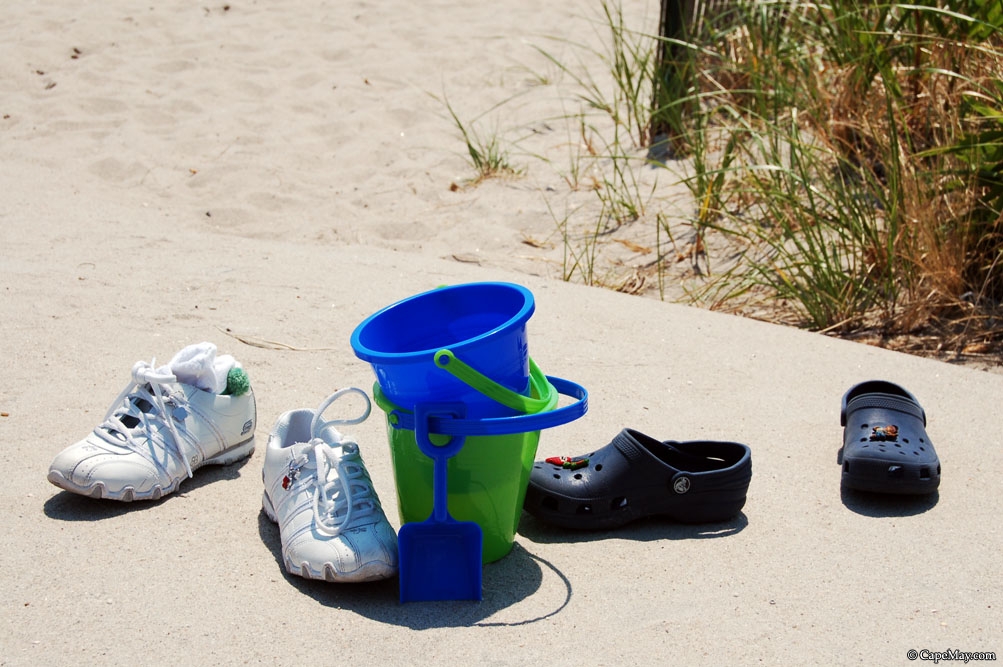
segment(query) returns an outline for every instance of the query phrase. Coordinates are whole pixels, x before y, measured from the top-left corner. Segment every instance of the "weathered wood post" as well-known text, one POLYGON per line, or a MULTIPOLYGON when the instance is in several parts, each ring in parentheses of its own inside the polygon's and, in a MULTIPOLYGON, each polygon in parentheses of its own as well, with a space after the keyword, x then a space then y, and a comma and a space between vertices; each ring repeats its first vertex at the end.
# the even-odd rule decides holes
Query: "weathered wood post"
POLYGON ((675 103, 686 94, 693 69, 691 51, 682 44, 689 40, 698 0, 661 0, 659 27, 659 43, 652 89, 651 114, 648 136, 652 154, 663 155, 674 153, 683 147, 677 145, 679 129, 688 105, 675 103))

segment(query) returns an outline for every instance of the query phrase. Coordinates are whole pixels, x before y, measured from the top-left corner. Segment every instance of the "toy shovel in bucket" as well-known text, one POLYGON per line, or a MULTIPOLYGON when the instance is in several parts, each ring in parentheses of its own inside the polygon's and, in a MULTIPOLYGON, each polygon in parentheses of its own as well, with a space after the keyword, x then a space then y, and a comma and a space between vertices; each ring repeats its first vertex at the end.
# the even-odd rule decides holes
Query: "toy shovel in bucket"
POLYGON ((408 523, 401 526, 398 534, 400 602, 446 600, 480 600, 482 596, 482 561, 483 539, 481 527, 476 522, 460 522, 450 516, 447 504, 447 461, 462 449, 466 436, 452 435, 446 444, 439 446, 431 442, 428 431, 429 416, 445 416, 463 419, 466 407, 462 404, 417 404, 414 409, 416 442, 420 450, 433 460, 432 514, 425 521, 408 523))

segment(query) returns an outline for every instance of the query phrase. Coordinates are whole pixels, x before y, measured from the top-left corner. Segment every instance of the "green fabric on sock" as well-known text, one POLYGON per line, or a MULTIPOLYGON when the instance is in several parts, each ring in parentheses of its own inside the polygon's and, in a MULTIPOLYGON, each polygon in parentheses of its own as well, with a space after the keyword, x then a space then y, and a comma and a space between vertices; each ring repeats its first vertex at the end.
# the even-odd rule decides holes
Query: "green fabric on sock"
POLYGON ((231 395, 238 396, 247 393, 250 389, 249 379, 247 373, 241 368, 236 366, 231 368, 227 375, 227 380, 226 387, 223 393, 225 395, 231 395))

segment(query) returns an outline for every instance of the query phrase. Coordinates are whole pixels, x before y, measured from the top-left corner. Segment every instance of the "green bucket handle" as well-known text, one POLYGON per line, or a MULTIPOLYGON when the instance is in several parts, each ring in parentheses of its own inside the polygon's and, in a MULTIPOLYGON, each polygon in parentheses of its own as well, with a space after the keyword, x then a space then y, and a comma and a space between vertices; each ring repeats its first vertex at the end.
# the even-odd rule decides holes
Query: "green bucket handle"
MULTIPOLYGON (((575 382, 552 376, 543 376, 547 384, 558 394, 574 398, 575 402, 565 406, 542 412, 505 417, 474 419, 453 418, 444 416, 428 416, 427 433, 450 436, 488 436, 505 435, 538 431, 566 424, 583 416, 588 411, 588 391, 575 382)), ((374 400, 387 415, 388 424, 395 429, 416 430, 415 414, 392 403, 383 393, 378 382, 373 385, 374 400)))
POLYGON ((532 398, 513 391, 489 378, 456 357, 450 349, 441 349, 434 354, 434 362, 438 368, 445 370, 458 379, 489 398, 511 409, 528 414, 533 414, 545 411, 552 402, 554 389, 532 359, 529 358, 531 394, 535 394, 539 398, 532 398))

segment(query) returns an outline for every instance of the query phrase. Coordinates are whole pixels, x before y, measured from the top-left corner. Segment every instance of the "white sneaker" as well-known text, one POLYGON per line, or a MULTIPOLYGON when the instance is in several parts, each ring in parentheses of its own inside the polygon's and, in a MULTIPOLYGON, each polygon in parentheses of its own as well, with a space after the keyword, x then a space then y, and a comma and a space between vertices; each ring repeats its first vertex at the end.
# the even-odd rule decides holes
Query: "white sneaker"
POLYGON ((333 424, 356 424, 366 420, 371 410, 370 398, 361 390, 353 387, 340 390, 328 397, 316 410, 302 409, 287 412, 280 416, 269 437, 263 469, 263 508, 267 516, 279 525, 284 564, 288 572, 307 578, 338 582, 362 582, 388 578, 397 574, 398 562, 397 538, 383 511, 355 441, 337 431, 333 424), (357 419, 321 421, 322 412, 337 399, 349 392, 361 394, 367 403, 364 414, 357 419))
POLYGON ((255 400, 242 367, 229 355, 216 356, 216 347, 209 342, 186 347, 166 366, 155 368, 153 363, 137 362, 132 369, 132 381, 113 403, 104 420, 90 435, 65 449, 55 457, 48 474, 48 480, 62 489, 91 497, 126 501, 156 499, 175 491, 181 482, 202 466, 229 464, 249 456, 254 450, 253 434, 256 418, 255 400))

